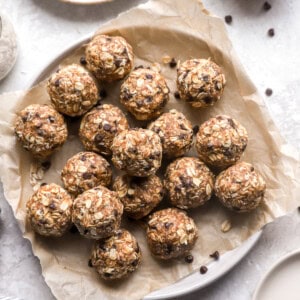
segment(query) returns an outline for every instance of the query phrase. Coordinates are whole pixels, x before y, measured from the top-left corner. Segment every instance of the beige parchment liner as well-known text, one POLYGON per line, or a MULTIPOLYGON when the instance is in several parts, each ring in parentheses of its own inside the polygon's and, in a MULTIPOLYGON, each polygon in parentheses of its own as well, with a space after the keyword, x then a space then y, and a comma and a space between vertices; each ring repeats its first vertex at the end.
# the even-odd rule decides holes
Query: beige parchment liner
MULTIPOLYGON (((217 114, 224 113, 230 115, 238 120, 247 128, 250 139, 243 159, 252 163, 261 172, 267 183, 267 191, 264 203, 255 212, 248 214, 238 214, 227 211, 214 199, 204 207, 191 211, 190 215, 195 219, 199 229, 199 238, 193 251, 194 261, 191 265, 181 260, 163 263, 151 257, 146 244, 144 229, 137 223, 123 223, 136 237, 142 249, 143 261, 138 271, 124 281, 109 283, 101 281, 94 270, 88 267, 91 242, 71 233, 59 239, 47 239, 34 235, 25 221, 25 204, 32 191, 29 181, 29 171, 32 160, 31 156, 16 143, 13 133, 13 124, 16 112, 32 103, 49 103, 44 81, 28 91, 0 95, 1 173, 5 196, 12 208, 25 238, 30 240, 35 255, 39 257, 45 279, 57 299, 139 299, 151 291, 168 285, 190 273, 209 260, 208 255, 216 250, 223 253, 236 247, 269 222, 289 212, 299 205, 298 196, 300 192, 298 154, 284 142, 269 115, 268 111, 235 55, 221 19, 208 15, 201 4, 195 0, 186 1, 176 0, 154 0, 122 14, 116 19, 101 27, 98 32, 108 32, 122 35, 132 44, 136 57, 136 65, 143 64, 147 66, 156 61, 161 62, 163 56, 168 55, 182 61, 194 57, 210 57, 222 67, 228 80, 223 99, 212 108, 201 110, 194 109, 171 96, 171 100, 166 109, 176 108, 186 114, 193 124, 200 124, 205 120, 217 114), (221 232, 220 227, 224 220, 232 221, 232 229, 226 233, 221 232)), ((43 181, 61 183, 59 176, 61 168, 69 157, 83 149, 77 137, 78 121, 70 125, 70 135, 64 147, 51 158, 52 166, 46 173, 43 181)), ((172 93, 176 90, 175 83, 176 71, 162 64, 162 72, 166 77, 172 93)), ((119 105, 118 100, 120 82, 106 87, 109 96, 105 101, 119 105)), ((78 62, 83 52, 83 47, 72 52, 61 64, 78 62)), ((45 76, 49 75, 50 70, 46 70, 45 76)))

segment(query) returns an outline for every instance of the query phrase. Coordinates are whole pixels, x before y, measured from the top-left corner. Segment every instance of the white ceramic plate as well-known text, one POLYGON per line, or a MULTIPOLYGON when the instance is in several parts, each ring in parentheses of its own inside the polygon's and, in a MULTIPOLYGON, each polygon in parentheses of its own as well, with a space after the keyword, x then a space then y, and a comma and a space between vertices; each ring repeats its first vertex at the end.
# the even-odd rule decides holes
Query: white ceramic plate
POLYGON ((253 300, 280 300, 284 299, 291 300, 300 300, 300 250, 288 254, 278 261, 267 273, 261 281, 258 286, 253 296, 253 300))
MULTIPOLYGON (((186 294, 206 286, 213 282, 225 274, 234 267, 237 263, 241 261, 254 246, 261 236, 261 231, 260 231, 247 240, 239 247, 221 256, 218 261, 214 261, 207 265, 209 270, 205 275, 201 275, 199 271, 196 271, 188 276, 171 285, 159 290, 153 292, 147 295, 143 300, 167 299, 186 294)), ((66 48, 60 55, 49 61, 45 67, 41 71, 34 79, 31 86, 33 86, 45 79, 58 68, 59 63, 71 53, 75 49, 88 42, 91 36, 89 36, 66 48)))
POLYGON ((61 0, 59 1, 70 3, 77 4, 88 5, 95 4, 99 4, 107 2, 110 2, 114 0, 61 0))

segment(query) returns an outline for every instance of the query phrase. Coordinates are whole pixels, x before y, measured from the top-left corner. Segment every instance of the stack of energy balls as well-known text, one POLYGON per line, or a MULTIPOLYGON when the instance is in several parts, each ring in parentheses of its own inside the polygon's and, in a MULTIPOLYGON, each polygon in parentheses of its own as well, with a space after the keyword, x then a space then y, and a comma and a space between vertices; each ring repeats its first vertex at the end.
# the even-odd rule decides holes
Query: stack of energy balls
MULTIPOLYGON (((43 236, 61 237, 74 224, 83 237, 96 240, 90 261, 102 278, 110 280, 122 278, 137 269, 141 260, 141 252, 137 241, 130 232, 120 227, 123 212, 133 219, 140 219, 147 216, 147 241, 152 254, 156 257, 165 260, 184 256, 194 247, 197 237, 197 227, 193 219, 188 216, 186 210, 198 207, 209 201, 214 191, 222 205, 239 212, 247 212, 256 208, 262 200, 266 186, 264 180, 250 163, 238 162, 247 145, 248 138, 246 129, 234 119, 224 115, 219 115, 203 123, 196 134, 196 147, 199 157, 183 157, 193 146, 193 126, 185 115, 175 109, 162 113, 168 101, 170 91, 162 74, 149 68, 139 67, 133 68, 133 49, 123 37, 117 36, 98 35, 87 44, 81 64, 74 64, 61 68, 49 78, 47 88, 52 105, 33 104, 18 113, 15 128, 15 134, 24 147, 40 160, 45 160, 66 141, 68 133, 67 126, 63 115, 71 117, 82 117, 79 132, 79 137, 86 151, 78 153, 67 161, 61 172, 63 188, 54 183, 42 185, 27 202, 27 216, 33 230, 43 236), (124 79, 120 92, 120 102, 137 120, 150 121, 147 128, 131 128, 123 112, 116 106, 109 104, 99 104, 99 85, 124 79), (163 182, 156 174, 164 158, 172 161, 167 167, 163 182), (172 207, 156 211, 148 216, 166 196, 172 207), (114 167, 125 173, 115 178, 112 185, 112 169, 109 161, 110 157, 114 167), (223 170, 216 178, 211 169, 223 170)), ((197 109, 210 106, 220 100, 225 86, 225 77, 220 67, 209 59, 190 59, 177 66, 177 96, 197 109)))

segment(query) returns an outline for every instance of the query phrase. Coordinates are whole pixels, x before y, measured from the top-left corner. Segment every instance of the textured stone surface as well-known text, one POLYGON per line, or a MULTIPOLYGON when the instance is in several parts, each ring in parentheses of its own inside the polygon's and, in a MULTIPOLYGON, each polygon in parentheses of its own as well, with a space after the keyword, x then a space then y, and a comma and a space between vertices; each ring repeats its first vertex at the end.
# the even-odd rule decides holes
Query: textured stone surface
MULTIPOLYGON (((235 49, 250 76, 264 97, 274 119, 284 136, 296 147, 300 147, 300 97, 297 92, 300 81, 300 58, 297 47, 300 39, 300 22, 297 16, 300 12, 300 2, 295 0, 284 1, 276 0, 269 0, 273 8, 266 13, 261 9, 264 1, 232 0, 221 1, 203 0, 207 7, 218 16, 233 15, 233 23, 227 27, 235 49), (269 87, 273 89, 273 95, 269 97, 264 96, 264 90, 269 87), (275 28, 275 36, 271 38, 267 36, 268 28, 275 28)), ((54 57, 70 44, 97 29, 101 23, 107 21, 128 8, 145 1, 131 0, 124 1, 118 0, 94 7, 74 6, 54 0, 16 0, 12 1, 1 1, 0 9, 8 15, 14 24, 19 42, 19 57, 16 65, 11 74, 4 80, 0 82, 0 93, 27 88, 34 77, 45 64, 49 58, 54 57)), ((224 277, 205 289, 191 294, 189 298, 193 300, 199 299, 212 300, 220 299, 241 300, 250 300, 257 283, 272 264, 284 254, 300 247, 300 215, 296 212, 266 226, 261 239, 253 250, 243 261, 224 277)), ((27 300, 49 300, 53 298, 41 275, 41 270, 38 259, 32 255, 31 247, 28 241, 23 239, 14 219, 10 208, 4 199, 2 189, 0 189, 0 205, 2 209, 0 228, 0 299, 4 296, 12 296, 27 300)))

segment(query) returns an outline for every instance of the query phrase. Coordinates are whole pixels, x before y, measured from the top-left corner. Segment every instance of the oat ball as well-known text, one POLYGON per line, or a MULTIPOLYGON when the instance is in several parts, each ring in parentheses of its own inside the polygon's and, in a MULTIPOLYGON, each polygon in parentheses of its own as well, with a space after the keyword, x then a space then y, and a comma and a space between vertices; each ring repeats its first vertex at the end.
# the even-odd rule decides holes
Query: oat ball
POLYGON ((97 271, 102 279, 109 280, 120 279, 126 277, 133 272, 138 268, 141 261, 141 253, 140 248, 134 236, 128 231, 123 229, 119 229, 109 238, 104 240, 97 241, 92 251, 91 258, 91 264, 97 271))
POLYGON ((85 52, 85 56, 87 64, 87 68, 95 75, 95 77, 101 81, 105 81, 110 82, 122 79, 129 73, 133 66, 133 62, 134 58, 133 51, 131 46, 122 36, 117 36, 97 35, 87 44, 85 52))
POLYGON ((248 136, 246 129, 236 120, 224 115, 219 115, 216 117, 208 120, 201 125, 196 136, 196 149, 201 160, 211 166, 223 168, 233 164, 239 160, 247 146, 248 136))
POLYGON ((61 174, 61 178, 64 185, 68 192, 74 195, 78 195, 86 190, 93 188, 99 185, 106 186, 106 187, 110 185, 112 180, 112 170, 109 163, 101 156, 95 153, 91 152, 80 152, 75 155, 69 159, 62 170, 61 174))
POLYGON ((202 59, 193 59, 185 61, 181 64, 177 70, 177 86, 179 94, 181 99, 189 103, 194 107, 199 108, 211 106, 215 104, 221 97, 223 93, 224 89, 226 83, 225 76, 220 67, 215 63, 210 60, 202 59))
POLYGON ((193 157, 184 157, 176 160, 167 167, 164 184, 170 200, 171 204, 182 209, 188 209, 200 206, 207 202, 211 197, 214 186, 214 175, 204 163, 197 158, 193 157))
POLYGON ((99 99, 99 95, 97 86, 92 76, 82 67, 76 64, 73 64, 62 68, 52 75, 49 79, 47 85, 47 90, 52 103, 56 109, 59 112, 72 117, 81 116, 96 104, 99 99))
POLYGON ((112 148, 112 161, 116 168, 126 172, 131 176, 146 177, 155 174, 161 165, 162 155, 162 147, 160 139, 158 135, 152 131, 147 129, 137 128, 139 129, 130 129, 122 132, 114 138, 112 148))
POLYGON ((43 236, 60 237, 71 227, 72 223, 71 219, 72 209, 72 205, 73 201, 70 195, 61 187, 56 184, 52 183, 45 185, 41 186, 31 197, 28 201, 26 205, 27 218, 33 230, 37 233, 43 236))
POLYGON ((106 238, 114 234, 117 229, 119 229, 123 212, 123 206, 117 196, 116 192, 111 191, 105 187, 101 186, 98 186, 94 188, 86 191, 81 194, 74 200, 72 218, 73 223, 74 223, 81 235, 87 238, 96 239, 106 238))
POLYGON ((124 82, 121 87, 120 97, 120 101, 131 114, 138 120, 149 120, 158 117, 162 112, 162 110, 169 100, 169 89, 163 76, 159 73, 155 71, 150 69, 138 68, 131 72, 129 76, 124 82))
POLYGON ((155 132, 160 136, 163 149, 163 154, 168 158, 173 158, 177 157, 182 156, 191 148, 193 140, 193 128, 191 122, 180 112, 172 108, 169 112, 162 115, 148 126, 148 130, 149 129, 155 132))
POLYGON ((62 146, 66 140, 68 133, 66 124, 62 115, 59 114, 55 109, 48 105, 33 104, 28 106, 17 114, 15 125, 15 134, 17 138, 22 144, 24 148, 32 153, 36 158, 44 159, 50 156, 54 151, 62 146))
POLYGON ((150 216, 147 229, 147 240, 151 253, 156 257, 165 260, 183 256, 193 248, 198 236, 197 232, 197 228, 192 218, 188 217, 184 211, 174 208, 167 208, 154 213, 150 216))
POLYGON ((128 216, 134 219, 140 219, 147 215, 159 204, 163 197, 163 184, 158 176, 154 175, 147 177, 133 177, 126 175, 116 177, 113 185, 113 189, 117 192, 119 198, 124 206, 124 210, 128 216))
POLYGON ((93 151, 105 155, 112 155, 111 148, 114 137, 121 132, 129 128, 128 122, 125 116, 121 110, 117 107, 110 104, 105 104, 96 107, 86 114, 83 118, 80 125, 79 134, 80 139, 84 146, 86 150, 93 151))
POLYGON ((215 186, 214 190, 216 195, 222 204, 228 208, 238 212, 248 212, 255 209, 261 202, 264 197, 264 193, 266 189, 266 184, 264 180, 260 174, 254 168, 250 163, 243 162, 239 162, 220 173, 216 179, 215 186))

